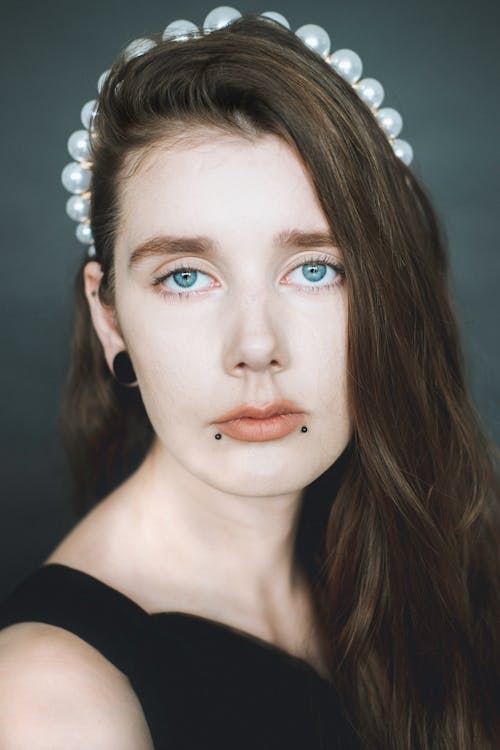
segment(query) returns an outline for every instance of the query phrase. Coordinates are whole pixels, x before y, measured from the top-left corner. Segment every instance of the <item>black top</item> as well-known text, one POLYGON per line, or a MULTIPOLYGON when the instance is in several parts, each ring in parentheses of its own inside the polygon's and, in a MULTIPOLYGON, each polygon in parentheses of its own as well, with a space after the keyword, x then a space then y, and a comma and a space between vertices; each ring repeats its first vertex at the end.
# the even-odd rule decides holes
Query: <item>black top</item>
POLYGON ((75 634, 94 647, 127 676, 140 701, 156 750, 323 750, 352 750, 359 748, 355 733, 343 715, 337 695, 332 686, 305 661, 258 637, 229 625, 197 615, 178 611, 149 613, 127 596, 87 573, 62 564, 51 563, 38 568, 22 581, 0 606, 0 629, 20 621, 35 621, 59 626, 75 634))

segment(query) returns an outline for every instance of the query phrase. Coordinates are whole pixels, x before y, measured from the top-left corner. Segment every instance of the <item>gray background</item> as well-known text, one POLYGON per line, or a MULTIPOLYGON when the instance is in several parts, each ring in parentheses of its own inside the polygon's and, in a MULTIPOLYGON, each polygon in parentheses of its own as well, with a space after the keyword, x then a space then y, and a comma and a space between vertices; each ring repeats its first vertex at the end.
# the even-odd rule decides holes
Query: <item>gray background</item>
MULTIPOLYGON (((2 6, 1 82, 2 102, 2 157, 1 206, 2 212, 1 377, 2 423, 0 533, 0 598, 43 559, 77 520, 68 500, 70 480, 55 420, 67 363, 72 283, 83 249, 74 237, 74 224, 65 214, 64 205, 69 196, 60 183, 60 172, 70 159, 65 147, 70 134, 81 127, 78 115, 83 104, 95 96, 97 79, 125 43, 146 33, 160 31, 172 20, 185 17, 199 24, 216 4, 88 0, 84 3, 46 1, 2 6)), ((452 282, 467 361, 467 376, 473 399, 488 431, 500 442, 499 390, 500 360, 497 329, 500 318, 499 182, 498 165, 498 33, 500 6, 492 0, 469 3, 450 0, 326 2, 314 0, 304 4, 282 1, 269 6, 235 5, 243 13, 276 10, 287 17, 293 30, 306 23, 321 24, 330 34, 333 49, 353 48, 363 59, 363 76, 379 78, 387 93, 383 104, 400 110, 404 121, 402 136, 411 143, 416 154, 411 168, 425 181, 447 233, 452 267, 452 282)))

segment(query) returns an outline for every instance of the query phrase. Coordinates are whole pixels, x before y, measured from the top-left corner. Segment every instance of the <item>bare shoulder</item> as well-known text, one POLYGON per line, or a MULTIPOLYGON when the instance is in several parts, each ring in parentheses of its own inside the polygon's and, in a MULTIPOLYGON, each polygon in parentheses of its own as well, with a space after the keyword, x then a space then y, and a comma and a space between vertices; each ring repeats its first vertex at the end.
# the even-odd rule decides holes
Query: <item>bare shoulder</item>
POLYGON ((4 750, 71 750, 108 750, 112 747, 118 747, 122 750, 154 750, 151 736, 139 701, 126 676, 91 646, 73 634, 61 628, 43 623, 26 622, 12 625, 0 631, 0 747, 4 750))

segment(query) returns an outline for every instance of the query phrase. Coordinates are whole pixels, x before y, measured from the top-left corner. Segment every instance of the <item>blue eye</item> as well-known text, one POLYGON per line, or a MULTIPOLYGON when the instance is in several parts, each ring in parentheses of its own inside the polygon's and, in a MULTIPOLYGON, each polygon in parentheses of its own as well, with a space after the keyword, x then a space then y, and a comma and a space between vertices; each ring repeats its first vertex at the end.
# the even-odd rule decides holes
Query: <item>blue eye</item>
POLYGON ((183 268, 170 273, 164 280, 171 278, 174 283, 179 285, 182 289, 190 290, 196 282, 199 276, 209 276, 198 270, 190 268, 183 268))
MULTIPOLYGON (((319 292, 342 284, 345 277, 345 271, 339 264, 333 263, 330 256, 316 256, 306 259, 286 274, 286 279, 295 273, 300 277, 291 282, 287 281, 287 285, 296 286, 298 291, 313 292, 319 292), (329 282, 320 284, 328 273, 330 274, 329 282)), ((206 290, 210 285, 195 289, 196 282, 203 276, 210 280, 210 276, 195 268, 187 266, 181 266, 155 278, 152 285, 158 286, 160 294, 169 298, 175 297, 184 299, 193 294, 197 294, 206 290)))
MULTIPOLYGON (((299 277, 296 281, 298 283, 302 283, 304 279, 314 285, 319 285, 318 282, 322 281, 330 270, 330 279, 332 279, 332 272, 334 279, 338 274, 338 270, 336 269, 330 264, 315 262, 307 262, 292 270, 288 276, 292 276, 294 273, 298 273, 299 277)), ((328 284, 322 284, 322 287, 330 285, 328 284)))

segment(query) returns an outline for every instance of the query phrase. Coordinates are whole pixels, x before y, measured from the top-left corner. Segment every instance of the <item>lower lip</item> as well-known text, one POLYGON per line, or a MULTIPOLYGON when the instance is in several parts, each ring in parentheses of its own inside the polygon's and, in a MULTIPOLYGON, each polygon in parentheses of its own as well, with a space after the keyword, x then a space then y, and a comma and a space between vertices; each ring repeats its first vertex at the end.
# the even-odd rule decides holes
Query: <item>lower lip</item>
POLYGON ((278 415, 266 419, 250 418, 244 417, 217 424, 218 429, 224 434, 237 440, 246 441, 265 441, 278 439, 285 436, 303 423, 304 417, 303 413, 289 413, 278 415))

